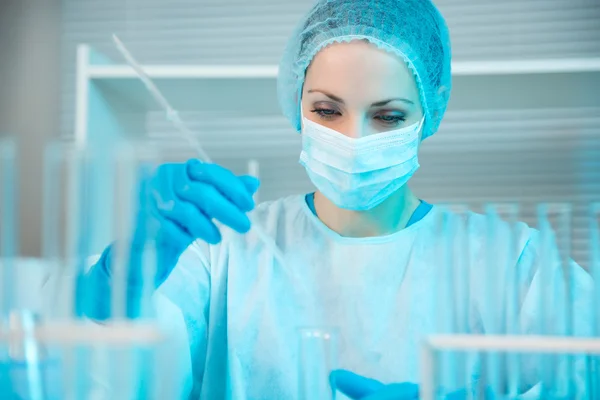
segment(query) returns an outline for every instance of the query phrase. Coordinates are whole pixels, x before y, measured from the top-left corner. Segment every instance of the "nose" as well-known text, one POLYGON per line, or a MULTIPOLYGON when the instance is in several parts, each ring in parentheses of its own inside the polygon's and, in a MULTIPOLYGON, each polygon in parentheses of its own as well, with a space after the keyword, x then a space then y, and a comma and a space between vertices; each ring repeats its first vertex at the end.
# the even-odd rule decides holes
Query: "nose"
POLYGON ((367 126, 364 119, 359 115, 353 114, 355 115, 351 115, 347 118, 342 131, 345 136, 356 139, 366 136, 368 134, 367 130, 367 126))

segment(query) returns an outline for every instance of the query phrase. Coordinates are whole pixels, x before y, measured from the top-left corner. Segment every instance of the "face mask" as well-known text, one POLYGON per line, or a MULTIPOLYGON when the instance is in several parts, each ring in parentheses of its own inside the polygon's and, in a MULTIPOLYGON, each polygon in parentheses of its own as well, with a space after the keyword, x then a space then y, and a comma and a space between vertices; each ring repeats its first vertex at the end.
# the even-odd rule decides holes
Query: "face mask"
POLYGON ((419 167, 417 153, 419 141, 419 133, 423 120, 408 127, 360 138, 352 138, 304 118, 302 131, 303 147, 299 162, 305 167, 310 179, 320 192, 340 208, 355 210, 369 210, 380 204, 401 187, 406 184, 419 167))

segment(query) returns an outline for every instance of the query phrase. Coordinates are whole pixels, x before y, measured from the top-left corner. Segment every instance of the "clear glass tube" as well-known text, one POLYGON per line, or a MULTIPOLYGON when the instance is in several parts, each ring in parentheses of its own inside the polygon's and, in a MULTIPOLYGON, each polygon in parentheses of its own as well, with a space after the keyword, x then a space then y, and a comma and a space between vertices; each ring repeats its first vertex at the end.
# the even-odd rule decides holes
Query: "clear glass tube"
POLYGON ((594 334, 596 337, 600 337, 600 202, 596 203, 591 203, 589 211, 589 221, 590 237, 589 242, 590 250, 589 248, 590 265, 589 270, 595 284, 594 289, 594 297, 592 300, 592 308, 594 311, 594 334))
POLYGON ((338 367, 338 340, 339 334, 337 329, 325 328, 301 328, 297 330, 298 340, 298 400, 327 399, 335 399, 335 393, 331 386, 329 378, 331 372, 338 367))
MULTIPOLYGON (((435 299, 433 312, 436 316, 436 334, 464 334, 469 333, 469 318, 472 289, 471 262, 469 255, 471 251, 469 238, 471 234, 468 204, 447 204, 442 207, 452 210, 458 218, 448 219, 443 219, 439 228, 443 238, 442 259, 432 293, 435 299)), ((448 393, 460 388, 471 387, 472 364, 467 353, 455 351, 438 352, 435 357, 436 387, 438 391, 448 393)))
POLYGON ((85 149, 81 149, 70 143, 56 142, 48 145, 45 150, 44 165, 44 175, 42 239, 42 254, 49 266, 52 279, 49 283, 53 287, 47 291, 52 295, 53 312, 50 318, 71 318, 80 314, 76 300, 77 287, 85 270, 85 263, 91 252, 89 245, 94 231, 85 227, 93 226, 94 221, 89 221, 91 207, 88 201, 92 193, 87 193, 86 176, 90 174, 86 168, 90 161, 85 149))
MULTIPOLYGON (((590 204, 589 211, 589 229, 590 233, 589 244, 589 271, 593 279, 594 285, 591 308, 593 312, 594 326, 593 334, 596 338, 600 338, 600 202, 590 204)), ((588 357, 588 365, 587 388, 590 399, 600 398, 600 356, 596 355, 592 355, 588 357)))
MULTIPOLYGON (((538 328, 543 335, 573 336, 573 280, 571 274, 571 255, 572 205, 565 203, 545 203, 538 206, 538 221, 541 238, 541 244, 538 276, 540 277, 539 322, 538 328), (562 276, 562 285, 557 287, 556 270, 557 265, 562 276)), ((574 358, 570 355, 542 355, 540 359, 540 371, 542 382, 542 393, 544 397, 557 396, 561 398, 568 398, 573 395, 574 389, 573 385, 574 379, 572 375, 574 358)))
POLYGON ((17 178, 16 163, 17 152, 15 140, 9 138, 0 139, 0 291, 0 321, 7 318, 14 306, 15 295, 14 291, 15 271, 15 265, 18 249, 18 235, 16 218, 18 214, 16 194, 17 186, 16 182, 17 178))
MULTIPOLYGON (((150 300, 153 292, 156 267, 153 244, 156 238, 148 236, 140 247, 145 250, 135 277, 139 285, 135 300, 129 291, 128 280, 132 278, 131 260, 132 240, 137 222, 146 223, 146 219, 140 216, 141 207, 148 194, 141 192, 141 181, 164 160, 157 155, 157 147, 146 142, 116 142, 109 149, 58 142, 47 147, 45 156, 43 243, 43 255, 52 267, 53 287, 49 292, 55 296, 54 307, 49 323, 64 321, 74 323, 100 303, 104 315, 112 321, 104 321, 112 326, 115 321, 122 321, 131 316, 132 308, 136 317, 151 317, 150 300), (115 242, 111 256, 111 284, 85 279, 92 262, 111 242, 115 242)), ((123 382, 153 382, 147 375, 152 370, 136 364, 142 352, 132 336, 126 351, 111 350, 111 346, 75 343, 61 347, 62 371, 62 385, 66 398, 88 398, 89 392, 107 393, 123 382), (131 354, 130 358, 120 359, 127 351, 131 354)), ((112 330, 107 327, 107 335, 112 330)), ((128 386, 127 391, 135 390, 128 386)))
POLYGON ((11 377, 13 382, 12 389, 13 393, 20 398, 25 398, 33 400, 41 400, 45 399, 45 392, 42 367, 44 357, 42 353, 44 350, 43 346, 36 342, 34 335, 38 320, 33 313, 26 311, 18 312, 14 310, 9 317, 9 329, 22 332, 21 338, 9 343, 9 350, 8 355, 11 365, 11 377))
MULTIPOLYGON (((487 224, 487 231, 485 237, 485 278, 483 282, 485 288, 483 302, 484 313, 487 317, 486 333, 494 335, 515 334, 519 333, 519 311, 520 307, 518 277, 514 262, 519 259, 518 248, 517 227, 519 208, 517 204, 509 203, 494 203, 484 205, 487 224)), ((485 372, 486 390, 491 390, 498 395, 506 395, 505 390, 517 394, 519 385, 519 365, 518 354, 514 353, 508 354, 500 352, 490 351, 485 354, 485 372)))
MULTIPOLYGON (((101 307, 114 318, 126 318, 129 306, 139 307, 139 313, 146 313, 148 302, 128 305, 128 289, 127 282, 130 277, 131 245, 136 223, 141 216, 140 212, 141 200, 147 198, 147 194, 141 192, 142 173, 148 175, 162 162, 158 146, 143 142, 123 142, 114 143, 110 150, 63 143, 52 143, 46 150, 43 220, 43 256, 52 267, 54 289, 55 317, 64 318, 81 317, 85 310, 101 307), (111 242, 113 245, 111 255, 111 287, 102 288, 85 279, 85 275, 95 260, 111 242), (106 295, 101 306, 97 305, 99 291, 106 295)), ((146 300, 151 295, 156 261, 152 249, 153 237, 147 237, 147 250, 144 254, 140 279, 140 292, 146 300)))

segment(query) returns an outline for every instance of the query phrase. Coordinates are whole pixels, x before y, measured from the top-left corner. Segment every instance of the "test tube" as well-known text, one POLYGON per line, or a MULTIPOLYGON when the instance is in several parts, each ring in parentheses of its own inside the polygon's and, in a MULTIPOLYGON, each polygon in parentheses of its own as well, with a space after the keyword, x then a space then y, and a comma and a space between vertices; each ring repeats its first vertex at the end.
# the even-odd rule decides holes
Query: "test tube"
POLYGON ((43 233, 42 241, 43 245, 42 254, 47 263, 51 266, 51 278, 48 283, 53 286, 48 290, 53 295, 52 318, 63 319, 73 318, 82 315, 82 301, 78 301, 76 294, 87 293, 80 288, 85 268, 85 263, 91 252, 89 244, 94 231, 90 229, 94 221, 90 221, 93 193, 89 193, 91 157, 92 153, 69 143, 54 142, 46 146, 44 164, 43 233))
POLYGON ((338 341, 339 333, 337 329, 325 328, 298 328, 297 333, 299 342, 298 347, 298 400, 327 399, 335 399, 335 392, 330 383, 329 377, 331 372, 338 367, 338 341))
MULTIPOLYGON (((44 255, 64 279, 56 279, 53 292, 62 298, 57 300, 61 318, 79 317, 85 314, 84 310, 102 306, 101 314, 115 318, 125 318, 128 314, 128 287, 130 255, 134 225, 141 211, 141 175, 158 165, 158 157, 153 155, 157 147, 147 143, 119 142, 107 150, 55 142, 47 149, 46 156, 44 206, 44 255), (111 255, 112 267, 111 285, 103 288, 84 278, 90 267, 90 259, 99 255, 110 243, 114 242, 111 255), (99 292, 104 294, 103 299, 98 296, 99 292)), ((151 269, 155 267, 152 251, 144 252, 144 272, 152 276, 151 269)), ((144 289, 145 293, 153 291, 152 280, 137 277, 142 284, 140 290, 144 289)), ((147 237, 151 243, 155 239, 147 237)), ((147 307, 138 303, 138 307, 147 307)))
MULTIPOLYGON (((501 222, 495 207, 487 204, 484 208, 486 213, 486 218, 484 246, 484 258, 483 262, 484 274, 483 284, 485 289, 482 298, 483 315, 486 320, 486 334, 497 335, 502 333, 503 321, 503 314, 501 309, 502 297, 505 287, 504 280, 508 262, 506 250, 503 241, 507 238, 500 232, 501 222)), ((484 382, 484 387, 491 389, 495 393, 500 393, 501 383, 500 354, 494 351, 490 351, 484 354, 485 365, 484 382)))
MULTIPOLYGON (((589 243, 589 270, 594 284, 591 308, 593 313, 593 336, 600 339, 600 203, 591 203, 589 209, 589 215, 588 213, 590 238, 589 243)), ((588 357, 588 367, 587 388, 590 399, 595 399, 600 397, 600 357, 597 355, 592 355, 588 357)))
MULTIPOLYGON (((517 203, 491 203, 484 206, 486 217, 486 232, 484 242, 485 253, 484 268, 485 277, 483 283, 485 289, 483 299, 483 312, 486 317, 486 334, 494 335, 515 334, 519 333, 519 312, 520 306, 517 269, 514 263, 519 259, 516 226, 518 221, 519 207, 517 203)), ((520 367, 517 353, 506 354, 502 352, 490 351, 485 354, 485 390, 490 390, 497 395, 506 395, 506 392, 517 394, 519 386, 519 373, 520 367)))
MULTIPOLYGON (((439 230, 442 234, 442 260, 431 292, 435 299, 432 312, 435 316, 436 323, 435 334, 448 334, 467 333, 469 329, 469 302, 471 298, 470 249, 468 238, 470 226, 469 210, 466 204, 445 204, 441 206, 454 212, 454 218, 445 218, 439 221, 439 230)), ((436 354, 434 367, 436 379, 435 386, 438 393, 449 393, 459 388, 470 387, 472 372, 468 354, 458 351, 445 351, 436 354)))
MULTIPOLYGON (((572 205, 565 203, 545 203, 538 206, 538 220, 541 239, 540 258, 539 262, 540 298, 539 330, 541 334, 550 335, 573 336, 573 290, 570 261, 571 251, 571 226, 572 205), (556 266, 558 266, 562 284, 557 287, 556 266)), ((542 395, 547 397, 556 396, 563 398, 569 398, 573 393, 573 357, 569 355, 545 355, 540 357, 540 371, 542 379, 542 395)))
MULTIPOLYGON (((17 237, 16 222, 16 174, 16 142, 11 138, 2 138, 0 142, 0 292, 0 329, 8 329, 10 317, 15 307, 16 294, 15 290, 16 274, 17 237)), ((14 386, 11 375, 14 364, 11 359, 9 343, 0 343, 0 388, 4 393, 13 391, 14 386)))
POLYGON ((589 253, 590 261, 589 270, 594 282, 594 297, 592 300, 592 309, 594 312, 594 334, 596 337, 600 337, 600 202, 590 204, 589 211, 589 227, 590 233, 589 248, 590 246, 589 253))
MULTIPOLYGON (((50 267, 50 276, 47 283, 50 287, 45 289, 52 297, 45 320, 50 323, 77 320, 85 315, 95 296, 83 285, 89 257, 93 254, 90 243, 94 240, 95 226, 93 208, 96 192, 93 191, 93 179, 96 154, 87 147, 60 141, 55 141, 46 146, 44 157, 44 172, 42 244, 42 254, 46 262, 50 267)), ((83 398, 87 392, 89 383, 88 374, 92 350, 88 347, 76 345, 59 350, 62 370, 61 389, 66 398, 83 398)))
POLYGON ((0 322, 7 318, 14 306, 15 292, 14 293, 15 273, 15 264, 17 255, 18 243, 18 235, 16 219, 18 214, 16 196, 16 179, 17 174, 16 167, 16 142, 11 138, 0 139, 0 288, 2 292, 0 295, 0 322))
MULTIPOLYGON (((131 259, 131 249, 134 225, 141 211, 140 206, 147 193, 140 193, 140 175, 148 171, 148 164, 154 167, 158 160, 152 155, 156 147, 145 143, 118 142, 109 150, 54 142, 47 148, 45 164, 44 229, 44 255, 54 266, 54 273, 61 277, 54 280, 54 293, 57 297, 54 317, 60 320, 71 320, 80 318, 92 310, 94 316, 98 315, 94 307, 101 306, 103 316, 112 319, 110 323, 132 316, 132 309, 136 316, 149 316, 150 298, 154 288, 155 259, 152 244, 155 237, 148 237, 141 247, 149 250, 143 252, 139 275, 134 277, 140 284, 137 296, 131 296, 129 282, 132 278, 131 259), (86 279, 90 257, 101 252, 114 239, 115 243, 111 257, 111 284, 86 279)), ((91 346, 75 345, 64 349, 64 389, 67 398, 85 398, 93 385, 89 373, 91 366, 101 353, 110 352, 108 348, 98 349, 91 346)), ((110 388, 123 378, 128 382, 139 382, 141 368, 128 368, 142 356, 137 351, 133 351, 133 359, 100 363, 98 368, 115 372, 112 377, 119 378, 102 382, 110 388)))
POLYGON ((43 350, 43 345, 38 344, 35 337, 35 330, 38 323, 38 319, 31 311, 18 311, 14 310, 9 317, 9 330, 19 332, 22 336, 9 343, 9 359, 11 363, 11 383, 13 395, 19 398, 25 398, 33 400, 44 400, 46 397, 46 391, 43 378, 42 359, 44 357, 43 350))
MULTIPOLYGON (((487 206, 486 211, 493 219, 500 220, 507 224, 505 233, 496 238, 495 247, 499 254, 500 265, 497 265, 498 271, 502 271, 502 276, 497 276, 496 293, 499 297, 495 305, 500 313, 496 322, 500 325, 496 326, 497 334, 517 335, 523 333, 521 328, 520 319, 521 300, 520 293, 519 270, 515 263, 519 258, 520 247, 518 230, 520 208, 518 203, 495 203, 487 206)), ((517 352, 500 353, 499 365, 500 371, 500 382, 502 392, 495 392, 514 399, 520 392, 521 382, 521 355, 517 352)))

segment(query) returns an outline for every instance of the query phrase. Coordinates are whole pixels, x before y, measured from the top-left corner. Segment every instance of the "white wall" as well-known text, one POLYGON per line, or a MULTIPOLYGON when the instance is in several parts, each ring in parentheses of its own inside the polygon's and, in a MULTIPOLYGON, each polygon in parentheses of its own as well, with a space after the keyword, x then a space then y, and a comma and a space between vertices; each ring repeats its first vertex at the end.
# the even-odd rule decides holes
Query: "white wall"
POLYGON ((60 25, 61 18, 60 0, 0 0, 0 135, 10 134, 16 136, 19 142, 19 182, 20 232, 21 254, 33 256, 39 255, 41 245, 42 157, 44 144, 49 138, 58 136, 60 104, 60 25))

